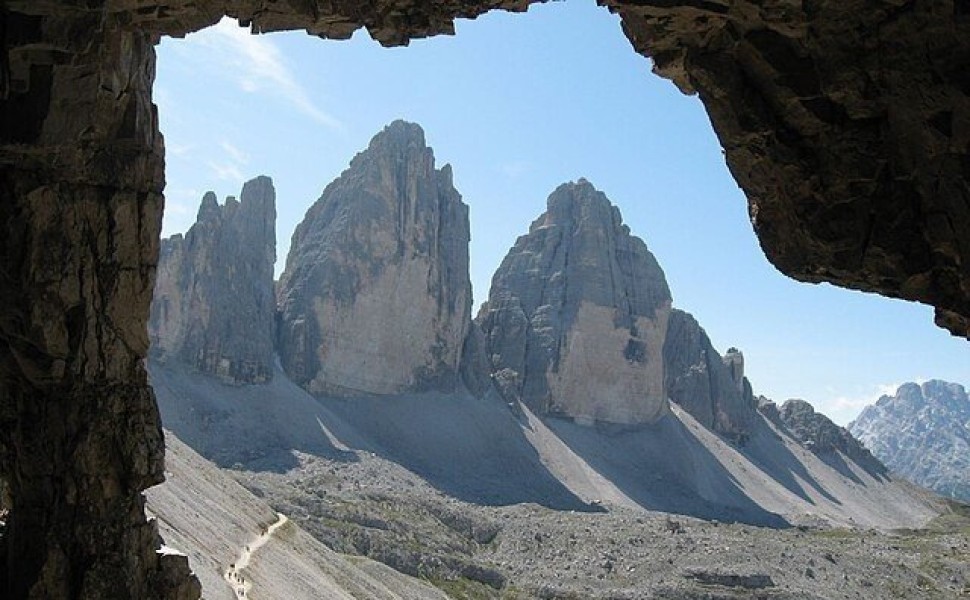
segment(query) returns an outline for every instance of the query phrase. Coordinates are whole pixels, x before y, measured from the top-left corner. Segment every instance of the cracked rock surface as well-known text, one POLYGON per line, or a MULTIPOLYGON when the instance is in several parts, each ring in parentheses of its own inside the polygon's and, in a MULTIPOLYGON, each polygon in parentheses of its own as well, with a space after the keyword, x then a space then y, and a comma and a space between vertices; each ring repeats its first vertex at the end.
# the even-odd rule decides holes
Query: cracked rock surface
POLYGON ((274 331, 276 312, 273 274, 275 259, 275 191, 271 180, 264 176, 245 183, 239 198, 230 197, 220 206, 212 192, 205 194, 200 207, 197 221, 184 236, 180 234, 162 240, 156 283, 149 324, 152 351, 160 361, 177 360, 200 372, 214 375, 229 383, 259 383, 269 380, 273 375, 274 331))
POLYGON ((631 235, 617 208, 585 179, 559 186, 548 198, 547 209, 516 242, 493 277, 488 299, 476 320, 484 332, 494 380, 507 401, 522 401, 538 414, 565 416, 584 423, 598 422, 625 425, 654 422, 668 413, 663 374, 663 348, 672 301, 662 269, 641 239, 631 235))
POLYGON ((366 150, 357 155, 340 177, 328 185, 294 233, 285 269, 279 281, 280 332, 279 351, 282 364, 289 377, 312 393, 351 396, 423 390, 453 391, 459 383, 459 362, 470 322, 471 288, 468 265, 469 211, 453 185, 450 164, 436 169, 432 150, 425 144, 424 133, 418 125, 397 120, 375 136, 366 150))

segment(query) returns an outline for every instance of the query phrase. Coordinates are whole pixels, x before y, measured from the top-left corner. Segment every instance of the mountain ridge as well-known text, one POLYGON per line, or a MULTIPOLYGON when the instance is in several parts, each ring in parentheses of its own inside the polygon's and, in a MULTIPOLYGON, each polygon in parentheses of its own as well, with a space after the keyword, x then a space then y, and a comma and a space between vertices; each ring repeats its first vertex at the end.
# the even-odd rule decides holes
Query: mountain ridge
POLYGON ((962 385, 938 380, 930 380, 920 384, 910 382, 901 385, 893 395, 882 395, 875 404, 866 407, 848 428, 869 450, 899 475, 944 495, 970 503, 970 398, 962 385))

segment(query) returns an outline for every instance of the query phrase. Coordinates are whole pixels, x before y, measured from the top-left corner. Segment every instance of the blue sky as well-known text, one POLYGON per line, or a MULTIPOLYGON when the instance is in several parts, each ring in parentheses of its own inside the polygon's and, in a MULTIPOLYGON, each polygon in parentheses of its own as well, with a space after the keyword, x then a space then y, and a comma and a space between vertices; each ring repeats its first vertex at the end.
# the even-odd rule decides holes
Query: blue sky
POLYGON ((456 185, 472 213, 471 271, 476 306, 486 298, 491 275, 517 236, 544 210, 546 196, 560 183, 586 177, 620 208, 633 233, 643 238, 664 268, 677 307, 694 313, 720 351, 735 345, 745 353, 747 374, 757 392, 773 399, 804 398, 843 425, 865 405, 905 381, 938 378, 970 385, 970 346, 935 327, 928 307, 822 285, 800 284, 780 274, 764 258, 748 220, 745 199, 724 164, 722 151, 699 101, 652 74, 650 61, 634 53, 620 29, 618 18, 588 1, 535 5, 525 14, 490 13, 476 20, 457 22, 457 36, 415 40, 406 48, 384 49, 360 31, 349 41, 326 41, 298 32, 253 36, 230 20, 184 39, 164 39, 159 48, 155 97, 167 146, 167 180, 164 236, 184 231, 192 224, 203 193, 211 189, 221 197, 238 194, 244 180, 265 173, 275 180, 278 207, 279 271, 294 228, 323 189, 384 125, 399 117, 421 124, 438 162, 453 164, 456 185))

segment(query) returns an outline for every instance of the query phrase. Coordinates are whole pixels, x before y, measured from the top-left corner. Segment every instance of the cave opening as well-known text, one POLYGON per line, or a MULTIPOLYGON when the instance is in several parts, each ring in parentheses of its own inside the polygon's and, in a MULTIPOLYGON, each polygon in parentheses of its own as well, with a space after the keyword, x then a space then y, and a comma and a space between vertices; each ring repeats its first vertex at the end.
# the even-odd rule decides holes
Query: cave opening
MULTIPOLYGON (((177 589, 179 576, 164 570, 153 553, 154 533, 145 525, 139 491, 162 479, 162 447, 155 408, 141 364, 147 350, 145 328, 162 202, 161 146, 151 102, 154 45, 163 34, 183 35, 206 26, 228 9, 221 3, 117 3, 77 6, 9 0, 0 12, 2 41, 0 153, 0 219, 8 233, 0 250, 3 288, 0 469, 14 505, 30 503, 31 515, 8 521, 4 579, 11 597, 81 597, 148 597, 148 590, 177 589)), ((698 15, 698 7, 612 3, 637 50, 655 57, 660 72, 686 91, 699 90, 739 182, 757 208, 762 242, 772 261, 789 274, 931 303, 938 307, 937 322, 965 336, 968 316, 966 225, 966 102, 967 24, 952 1, 937 7, 907 4, 906 10, 865 10, 853 3, 798 8, 706 5, 698 15), (813 60, 818 80, 786 76, 785 70, 808 58, 813 60), (882 31, 878 39, 852 32, 882 31)), ((231 3, 230 11, 274 29, 306 28, 341 37, 365 24, 387 43, 451 30, 455 9, 422 3, 403 15, 379 3, 362 10, 293 2, 254 14, 249 2, 231 3)), ((487 6, 462 7, 466 14, 484 13, 487 6)), ((946 354, 964 356, 962 347, 946 354)))

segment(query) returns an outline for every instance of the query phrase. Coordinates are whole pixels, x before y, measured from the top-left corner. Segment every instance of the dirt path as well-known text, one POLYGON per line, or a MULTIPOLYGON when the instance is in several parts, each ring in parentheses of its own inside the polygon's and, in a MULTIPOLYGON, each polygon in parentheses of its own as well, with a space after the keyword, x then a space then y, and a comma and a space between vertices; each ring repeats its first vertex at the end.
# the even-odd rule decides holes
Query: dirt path
POLYGON ((227 568, 224 578, 231 588, 237 599, 241 600, 249 598, 249 593, 252 582, 244 577, 243 570, 247 568, 253 555, 257 550, 268 542, 276 530, 289 520, 285 515, 277 513, 279 519, 260 534, 257 538, 242 549, 236 561, 227 568))

